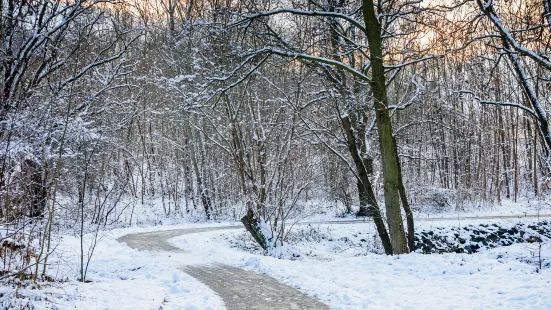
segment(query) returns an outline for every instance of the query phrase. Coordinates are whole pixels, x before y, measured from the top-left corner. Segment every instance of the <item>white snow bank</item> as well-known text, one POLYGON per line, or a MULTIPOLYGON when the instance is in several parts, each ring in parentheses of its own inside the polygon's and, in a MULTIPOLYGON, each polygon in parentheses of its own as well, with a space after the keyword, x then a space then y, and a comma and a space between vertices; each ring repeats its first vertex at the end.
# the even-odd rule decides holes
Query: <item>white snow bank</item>
MULTIPOLYGON (((9 310, 9 304, 13 305, 12 309, 20 309, 30 300, 35 309, 133 309, 225 309, 224 304, 220 297, 206 286, 177 268, 180 265, 171 263, 158 253, 140 252, 116 241, 118 237, 131 233, 159 230, 160 226, 159 227, 137 228, 118 229, 104 234, 95 251, 88 270, 87 279, 91 283, 82 283, 75 281, 79 277, 80 241, 77 237, 64 236, 57 246, 57 253, 64 254, 55 258, 48 274, 57 279, 70 279, 66 282, 49 284, 38 290, 17 290, 20 297, 16 299, 15 290, 8 288, 1 288, 0 308, 9 310)), ((170 228, 191 228, 201 226, 191 224, 174 226, 170 228)), ((87 236, 88 242, 92 236, 87 236)))
MULTIPOLYGON (((551 269, 547 268, 537 274, 535 265, 522 262, 523 257, 532 255, 533 245, 521 244, 484 251, 474 254, 452 254, 430 255, 415 254, 395 256, 387 256, 369 253, 364 250, 362 256, 352 257, 348 251, 328 252, 326 245, 311 242, 311 250, 317 255, 303 256, 301 261, 284 260, 238 251, 230 248, 229 238, 234 237, 241 232, 212 232, 198 235, 177 237, 171 240, 174 245, 184 244, 210 261, 221 260, 225 263, 256 272, 265 273, 316 298, 336 309, 551 309, 551 269)), ((335 239, 360 232, 373 233, 372 224, 354 224, 350 225, 330 225, 331 233, 335 239)), ((543 250, 544 255, 551 255, 551 244, 545 243, 543 250)), ((418 229, 429 228, 435 223, 419 222, 418 229)), ((441 225, 458 225, 453 221, 437 223, 441 225)), ((330 226, 320 225, 322 229, 330 226)))

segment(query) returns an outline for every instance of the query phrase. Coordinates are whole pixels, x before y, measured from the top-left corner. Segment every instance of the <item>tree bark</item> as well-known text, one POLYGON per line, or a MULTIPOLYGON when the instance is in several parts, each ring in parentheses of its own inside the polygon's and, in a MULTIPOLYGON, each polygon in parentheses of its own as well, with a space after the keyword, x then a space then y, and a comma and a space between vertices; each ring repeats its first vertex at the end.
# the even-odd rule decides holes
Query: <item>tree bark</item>
POLYGON ((367 170, 362 159, 359 155, 349 117, 342 117, 341 122, 346 134, 349 151, 354 161, 359 178, 358 182, 358 186, 360 201, 360 205, 366 206, 370 213, 371 213, 386 254, 391 256, 393 253, 393 249, 391 241, 383 220, 380 211, 378 204, 373 191, 372 185, 369 179, 367 170))
MULTIPOLYGON (((397 157, 397 161, 399 166, 399 192, 401 200, 402 206, 406 215, 407 229, 407 235, 408 247, 411 252, 415 250, 415 241, 414 243, 415 238, 414 231, 415 233, 414 224, 413 213, 409 204, 404 184, 403 183, 403 177, 401 163, 399 157, 397 157)), ((397 150, 396 152, 397 156, 398 154, 397 150)))
POLYGON ((386 84, 386 79, 383 65, 381 27, 374 9, 374 4, 372 0, 363 0, 363 12, 367 38, 370 50, 371 66, 372 75, 370 84, 374 97, 374 104, 376 112, 376 120, 380 146, 384 184, 385 207, 390 238, 394 254, 401 254, 410 252, 407 245, 401 214, 399 189, 400 185, 400 166, 397 160, 398 156, 396 150, 391 121, 388 109, 388 102, 386 84))

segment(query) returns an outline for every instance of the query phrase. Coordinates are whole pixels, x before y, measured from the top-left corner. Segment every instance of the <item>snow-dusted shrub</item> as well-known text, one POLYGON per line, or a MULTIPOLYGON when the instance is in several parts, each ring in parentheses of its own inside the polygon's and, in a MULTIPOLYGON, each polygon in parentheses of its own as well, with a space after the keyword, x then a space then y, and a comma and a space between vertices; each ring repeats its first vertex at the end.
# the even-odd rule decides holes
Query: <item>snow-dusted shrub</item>
POLYGON ((263 254, 263 250, 260 246, 252 237, 250 233, 246 232, 235 234, 231 234, 227 237, 231 247, 237 249, 241 251, 248 252, 254 254, 263 254))
POLYGON ((454 190, 439 188, 417 188, 410 191, 410 197, 412 206, 415 211, 427 211, 442 212, 454 209, 456 198, 456 191, 454 190))
POLYGON ((40 250, 39 241, 39 235, 30 231, 20 230, 2 229, 0 232, 0 277, 5 277, 5 280, 9 280, 14 278, 29 279, 35 276, 35 270, 34 266, 40 250))
POLYGON ((287 241, 292 244, 296 244, 299 242, 308 242, 319 243, 325 240, 330 239, 330 229, 328 228, 323 229, 318 226, 315 226, 311 224, 306 225, 308 226, 303 226, 291 232, 288 236, 287 241))

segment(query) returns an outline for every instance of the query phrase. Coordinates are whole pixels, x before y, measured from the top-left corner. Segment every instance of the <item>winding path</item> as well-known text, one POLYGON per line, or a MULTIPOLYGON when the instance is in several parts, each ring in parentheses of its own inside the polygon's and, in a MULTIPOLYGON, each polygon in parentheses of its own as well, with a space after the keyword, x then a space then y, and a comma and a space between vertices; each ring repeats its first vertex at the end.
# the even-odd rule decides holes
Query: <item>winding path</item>
MULTIPOLYGON (((294 309, 328 309, 327 306, 291 287, 281 283, 267 275, 259 274, 222 264, 211 266, 184 266, 178 268, 197 279, 217 293, 222 298, 228 310, 255 309, 294 309)), ((124 243, 133 248, 140 250, 181 253, 182 250, 168 243, 168 239, 183 235, 205 232, 234 229, 245 229, 242 227, 231 226, 227 227, 217 227, 171 230, 132 234, 121 237, 117 241, 124 243)))
MULTIPOLYGON (((291 287, 281 283, 268 276, 221 264, 213 265, 182 266, 178 268, 205 284, 220 296, 229 310, 254 309, 328 309, 327 306, 291 287)), ((122 237, 116 240, 135 249, 155 252, 184 253, 186 252, 170 244, 167 240, 179 236, 212 231, 245 229, 241 226, 226 226, 222 227, 213 227, 170 230, 131 234, 122 237)), ((551 218, 551 214, 534 215, 530 214, 520 215, 494 216, 468 217, 462 216, 448 218, 420 218, 415 221, 475 220, 488 219, 551 218)), ((338 220, 340 221, 318 222, 310 224, 355 224, 365 222, 365 220, 338 220)))

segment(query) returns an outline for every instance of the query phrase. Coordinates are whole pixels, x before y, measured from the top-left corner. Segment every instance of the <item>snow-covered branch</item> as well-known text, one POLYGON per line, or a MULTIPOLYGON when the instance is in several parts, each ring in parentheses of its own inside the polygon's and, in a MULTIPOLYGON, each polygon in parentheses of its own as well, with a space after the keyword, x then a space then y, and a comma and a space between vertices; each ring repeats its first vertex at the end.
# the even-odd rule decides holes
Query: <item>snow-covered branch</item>
POLYGON ((280 14, 288 13, 296 15, 328 17, 330 17, 342 19, 348 22, 364 32, 365 32, 365 28, 361 22, 348 15, 342 13, 325 11, 314 11, 302 10, 291 8, 280 8, 278 9, 270 10, 247 16, 246 18, 229 26, 229 27, 233 27, 238 26, 251 21, 262 17, 280 14))

